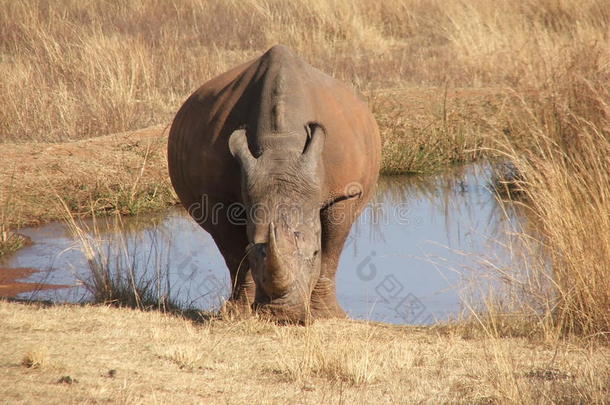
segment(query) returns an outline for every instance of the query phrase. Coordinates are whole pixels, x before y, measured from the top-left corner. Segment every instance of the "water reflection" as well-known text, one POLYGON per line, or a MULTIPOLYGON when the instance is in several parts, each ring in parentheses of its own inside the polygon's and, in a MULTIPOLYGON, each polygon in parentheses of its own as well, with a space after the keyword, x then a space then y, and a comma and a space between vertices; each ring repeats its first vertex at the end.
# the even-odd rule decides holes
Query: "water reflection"
POLYGON ((338 285, 340 300, 349 309, 353 316, 399 323, 426 323, 455 314, 460 308, 459 290, 453 288, 464 282, 462 270, 477 268, 480 256, 506 262, 509 258, 503 242, 506 229, 516 217, 506 212, 506 206, 501 206, 488 186, 489 168, 482 166, 472 166, 436 176, 386 177, 381 179, 376 197, 352 231, 348 245, 341 258, 338 285))
MULTIPOLYGON (((499 204, 488 186, 489 168, 482 166, 471 166, 435 176, 397 176, 380 178, 376 196, 353 227, 341 257, 337 277, 337 292, 340 303, 355 318, 400 323, 424 324, 455 314, 460 308, 459 294, 453 287, 462 281, 462 268, 477 267, 477 255, 506 261, 507 253, 502 244, 506 226, 513 226, 514 213, 506 214, 506 206, 499 204)), ((117 232, 117 225, 113 220, 83 221, 92 233, 98 233, 110 257, 125 256, 133 259, 132 268, 164 271, 168 276, 164 281, 179 302, 205 309, 216 309, 228 294, 229 277, 223 260, 211 237, 194 223, 180 207, 162 214, 125 220, 122 226, 123 232, 117 232)), ((0 267, 30 267, 46 270, 35 275, 33 280, 59 284, 78 284, 78 280, 87 276, 87 261, 66 226, 59 222, 22 231, 36 243, 0 262, 0 267)), ((88 297, 82 286, 66 290, 42 291, 37 294, 38 298, 75 301, 88 297)))

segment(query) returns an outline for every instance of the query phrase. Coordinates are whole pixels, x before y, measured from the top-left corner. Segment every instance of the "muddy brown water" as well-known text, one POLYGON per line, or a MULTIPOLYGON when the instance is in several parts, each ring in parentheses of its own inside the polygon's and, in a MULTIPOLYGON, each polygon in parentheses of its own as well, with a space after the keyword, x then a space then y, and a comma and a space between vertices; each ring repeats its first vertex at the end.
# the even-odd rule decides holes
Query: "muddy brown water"
MULTIPOLYGON (((489 186, 489 168, 474 165, 433 176, 394 176, 381 178, 376 196, 353 227, 341 257, 337 278, 337 292, 340 303, 353 318, 404 324, 426 324, 456 316, 464 307, 464 298, 477 296, 467 286, 476 281, 482 287, 481 259, 500 264, 508 261, 505 230, 514 228, 520 220, 503 204, 499 204, 489 186)), ((124 219, 119 233, 114 220, 87 220, 82 223, 99 242, 101 253, 110 267, 132 267, 136 277, 154 281, 160 290, 170 291, 170 296, 182 304, 209 310, 217 309, 227 297, 229 289, 228 271, 211 237, 194 223, 182 208, 173 208, 162 214, 124 219)), ((0 273, 20 268, 37 269, 37 272, 21 273, 20 284, 29 283, 44 287, 20 291, 16 295, 21 298, 27 298, 75 302, 90 299, 90 294, 80 283, 90 276, 88 262, 78 242, 64 223, 57 222, 39 227, 26 228, 19 231, 32 239, 33 244, 0 261, 0 273), (46 289, 45 285, 74 286, 70 288, 46 289)))
POLYGON ((52 284, 41 282, 37 282, 27 281, 40 270, 29 268, 0 268, 0 297, 11 298, 16 298, 22 294, 30 294, 46 290, 65 288, 70 288, 70 285, 52 284))

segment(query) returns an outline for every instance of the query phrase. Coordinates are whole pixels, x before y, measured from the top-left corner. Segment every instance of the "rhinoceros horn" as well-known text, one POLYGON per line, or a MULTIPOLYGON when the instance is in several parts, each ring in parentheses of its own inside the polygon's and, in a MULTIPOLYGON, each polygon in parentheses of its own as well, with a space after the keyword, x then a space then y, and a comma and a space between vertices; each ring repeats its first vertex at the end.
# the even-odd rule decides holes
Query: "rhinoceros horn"
POLYGON ((282 241, 278 241, 278 236, 273 221, 269 225, 269 233, 267 255, 267 265, 266 267, 267 275, 271 289, 279 293, 285 293, 291 285, 293 281, 292 274, 282 259, 282 257, 279 245, 282 241))

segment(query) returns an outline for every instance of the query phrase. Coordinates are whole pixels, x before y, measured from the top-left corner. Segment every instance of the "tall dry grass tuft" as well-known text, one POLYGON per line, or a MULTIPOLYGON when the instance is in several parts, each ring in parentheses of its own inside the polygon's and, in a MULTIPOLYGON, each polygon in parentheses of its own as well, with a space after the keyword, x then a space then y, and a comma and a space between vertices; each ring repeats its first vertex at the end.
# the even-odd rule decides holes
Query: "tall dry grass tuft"
POLYGON ((94 215, 91 227, 75 219, 63 202, 66 213, 66 222, 74 238, 77 242, 88 263, 88 273, 77 276, 90 295, 92 302, 141 309, 156 309, 164 311, 179 310, 179 305, 172 300, 168 261, 154 236, 147 252, 143 252, 137 248, 141 241, 129 238, 119 213, 115 216, 110 234, 103 235, 98 228, 94 215))
POLYGON ((0 185, 0 257, 20 249, 31 242, 28 238, 14 231, 11 226, 17 209, 12 198, 12 194, 14 178, 11 178, 9 184, 4 184, 0 185))
POLYGON ((23 355, 21 363, 24 367, 29 368, 44 368, 49 362, 49 357, 48 348, 45 346, 40 346, 38 347, 32 348, 23 355))
POLYGON ((610 334, 610 184, 610 90, 607 85, 610 81, 610 72, 603 46, 584 46, 572 49, 566 54, 567 62, 555 66, 551 77, 531 86, 526 93, 523 89, 517 92, 521 107, 511 113, 510 137, 503 142, 503 150, 512 161, 519 173, 518 186, 522 196, 518 202, 527 215, 529 224, 517 237, 521 252, 521 259, 514 263, 515 273, 524 272, 529 276, 521 280, 525 295, 538 303, 534 306, 545 330, 553 334, 574 333, 587 336, 610 334), (520 140, 527 138, 529 146, 525 148, 520 140))

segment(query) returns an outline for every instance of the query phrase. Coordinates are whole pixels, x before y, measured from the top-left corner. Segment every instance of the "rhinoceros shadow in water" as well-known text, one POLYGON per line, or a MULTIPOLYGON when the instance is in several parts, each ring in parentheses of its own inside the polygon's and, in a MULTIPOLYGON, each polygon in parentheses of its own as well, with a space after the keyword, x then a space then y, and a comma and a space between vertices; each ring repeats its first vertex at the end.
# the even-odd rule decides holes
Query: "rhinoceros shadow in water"
POLYGON ((256 59, 239 66, 207 82, 192 94, 177 112, 169 134, 168 159, 171 181, 182 203, 192 216, 213 238, 225 260, 231 275, 232 291, 228 304, 240 310, 255 309, 279 321, 302 322, 321 317, 346 316, 337 301, 335 278, 339 257, 352 225, 371 196, 378 178, 380 159, 380 139, 377 125, 366 104, 347 86, 311 66, 285 46, 276 45, 256 59))

